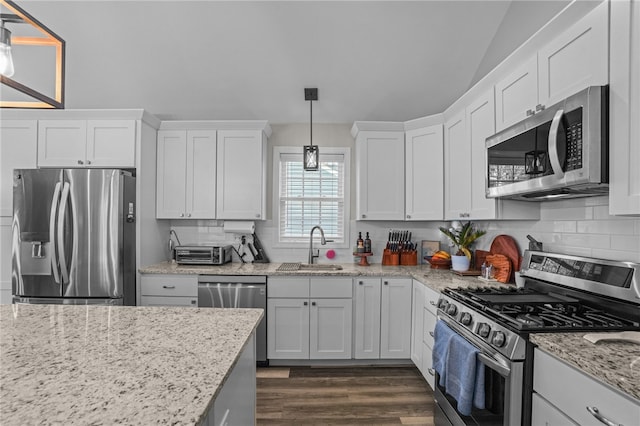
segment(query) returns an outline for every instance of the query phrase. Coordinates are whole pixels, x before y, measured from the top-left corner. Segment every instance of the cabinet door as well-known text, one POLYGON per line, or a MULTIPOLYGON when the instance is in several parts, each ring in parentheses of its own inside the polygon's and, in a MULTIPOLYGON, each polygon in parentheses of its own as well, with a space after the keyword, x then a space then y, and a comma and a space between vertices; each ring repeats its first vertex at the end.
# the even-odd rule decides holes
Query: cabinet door
POLYGON ((218 131, 217 167, 217 219, 265 219, 264 211, 265 207, 265 152, 266 142, 262 131, 218 131))
POLYGON ((444 196, 445 202, 445 220, 454 220, 469 217, 470 213, 471 181, 471 154, 466 132, 465 115, 463 111, 454 116, 445 123, 445 139, 444 152, 445 174, 445 192, 444 196))
POLYGON ((381 339, 380 358, 385 359, 410 359, 411 331, 411 310, 407 308, 411 306, 412 288, 412 279, 390 278, 382 278, 381 305, 381 339))
POLYGON ((578 426, 570 419, 563 413, 545 400, 536 393, 532 394, 532 413, 531 424, 534 425, 559 426, 578 426))
POLYGON ((135 168, 136 129, 135 120, 89 120, 87 123, 87 144, 86 165, 93 167, 135 168))
POLYGON ((82 120, 40 120, 38 123, 38 167, 73 167, 84 166, 86 159, 86 150, 87 132, 86 121, 82 120))
POLYGON ((485 139, 495 133, 495 106, 493 89, 484 94, 466 108, 466 119, 467 137, 470 144, 470 219, 496 219, 496 200, 492 198, 487 198, 485 189, 487 172, 486 151, 485 139))
POLYGON ((309 304, 308 299, 297 299, 269 298, 267 302, 267 346, 268 358, 273 359, 309 359, 309 304))
POLYGON ((412 313, 411 336, 411 359, 416 366, 422 373, 424 376, 422 356, 423 354, 422 342, 423 338, 422 334, 423 328, 423 314, 425 297, 424 296, 424 285, 417 280, 413 280, 412 286, 413 290, 412 297, 412 313))
POLYGON ((610 3, 611 10, 610 93, 610 179, 609 212, 614 215, 640 215, 640 168, 636 165, 640 164, 640 113, 640 0, 627 1, 615 1, 610 3))
POLYGON ((311 299, 309 345, 311 359, 351 359, 352 335, 352 299, 311 299))
POLYGON ((174 306, 197 307, 198 303, 197 297, 181 297, 159 296, 141 296, 141 306, 174 306))
POLYGON ((443 132, 442 125, 435 125, 423 129, 408 131, 405 135, 406 193, 406 220, 442 220, 444 199, 443 188, 444 179, 443 164, 443 132))
POLYGON ((0 216, 13 216, 12 202, 13 196, 13 169, 20 168, 35 168, 37 157, 37 120, 2 120, 0 123, 0 216))
POLYGON ((404 146, 404 132, 397 132, 393 131, 385 132, 364 131, 359 133, 356 141, 357 157, 357 220, 404 220, 405 191, 404 146))
POLYGON ((605 85, 609 82, 608 69, 608 1, 603 3, 543 48, 538 53, 539 103, 548 107, 577 92, 589 86, 598 85, 605 85))
POLYGON ((187 142, 186 146, 187 154, 186 179, 186 217, 193 219, 214 219, 216 215, 216 131, 202 130, 200 131, 187 131, 187 142))
POLYGON ((534 56, 528 61, 509 75, 500 81, 495 85, 496 119, 496 130, 499 131, 527 117, 527 111, 531 110, 534 111, 535 107, 538 103, 538 89, 537 56, 534 56))
POLYGON ((164 130, 158 132, 157 157, 157 176, 156 217, 162 219, 185 218, 186 212, 186 204, 185 206, 186 195, 187 144, 185 131, 177 130, 164 130))
POLYGON ((381 280, 378 278, 356 278, 354 281, 355 306, 354 349, 356 359, 378 359, 380 356, 380 314, 381 280))

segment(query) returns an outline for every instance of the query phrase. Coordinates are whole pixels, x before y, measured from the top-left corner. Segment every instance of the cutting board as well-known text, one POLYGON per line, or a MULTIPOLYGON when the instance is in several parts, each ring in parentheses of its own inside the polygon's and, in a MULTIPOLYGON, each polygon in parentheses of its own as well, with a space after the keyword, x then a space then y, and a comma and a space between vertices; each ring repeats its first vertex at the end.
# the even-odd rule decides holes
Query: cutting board
POLYGON ((520 251, 515 240, 511 236, 505 235, 499 235, 494 238, 489 251, 493 254, 500 254, 506 256, 511 262, 511 270, 508 282, 512 283, 515 282, 515 272, 520 270, 522 258, 520 255, 520 251))
POLYGON ((583 337, 587 340, 595 344, 600 341, 623 341, 635 343, 640 345, 640 332, 632 331, 624 331, 626 332, 606 333, 595 333, 585 334, 583 337))

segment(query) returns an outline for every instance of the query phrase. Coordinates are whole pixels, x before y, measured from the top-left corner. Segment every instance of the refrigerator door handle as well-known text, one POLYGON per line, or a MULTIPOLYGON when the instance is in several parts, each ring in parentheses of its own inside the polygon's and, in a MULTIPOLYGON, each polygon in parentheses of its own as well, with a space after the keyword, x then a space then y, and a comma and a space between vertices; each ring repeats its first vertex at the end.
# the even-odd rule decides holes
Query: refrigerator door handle
POLYGON ((63 284, 67 284, 69 281, 69 273, 67 265, 64 247, 64 221, 66 214, 66 208, 69 196, 70 186, 68 182, 65 182, 62 190, 62 194, 58 216, 57 242, 58 242, 60 266, 63 284))
POLYGON ((58 270, 58 260, 56 246, 55 236, 56 214, 58 207, 61 189, 61 184, 59 181, 55 186, 51 208, 49 224, 49 232, 50 242, 52 247, 51 264, 54 276, 55 283, 60 283, 60 276, 58 270))

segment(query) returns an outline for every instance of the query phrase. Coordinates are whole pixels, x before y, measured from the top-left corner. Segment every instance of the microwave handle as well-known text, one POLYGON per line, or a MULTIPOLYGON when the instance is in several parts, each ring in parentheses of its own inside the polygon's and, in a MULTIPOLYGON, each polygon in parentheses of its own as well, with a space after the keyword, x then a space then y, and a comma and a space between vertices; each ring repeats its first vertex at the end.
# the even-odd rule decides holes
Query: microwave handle
POLYGON ((562 117, 565 111, 561 109, 556 112, 552 121, 549 135, 548 140, 549 157, 554 176, 560 179, 564 177, 564 172, 561 165, 559 160, 558 149, 558 132, 562 117))

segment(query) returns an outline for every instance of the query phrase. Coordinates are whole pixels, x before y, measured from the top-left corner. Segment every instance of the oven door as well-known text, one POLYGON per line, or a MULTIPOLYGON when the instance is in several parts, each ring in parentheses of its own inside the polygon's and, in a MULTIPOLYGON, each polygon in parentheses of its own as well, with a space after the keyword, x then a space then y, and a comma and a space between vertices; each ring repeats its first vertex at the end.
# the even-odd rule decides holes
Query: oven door
POLYGON ((435 382, 435 396, 436 408, 434 417, 436 425, 486 425, 505 426, 522 424, 522 397, 524 378, 524 361, 511 361, 493 349, 469 331, 446 317, 438 315, 439 319, 444 321, 452 330, 479 349, 478 359, 485 367, 485 409, 481 410, 474 407, 470 416, 464 416, 457 411, 455 399, 446 394, 445 388, 439 385, 440 378, 436 371, 435 382))

